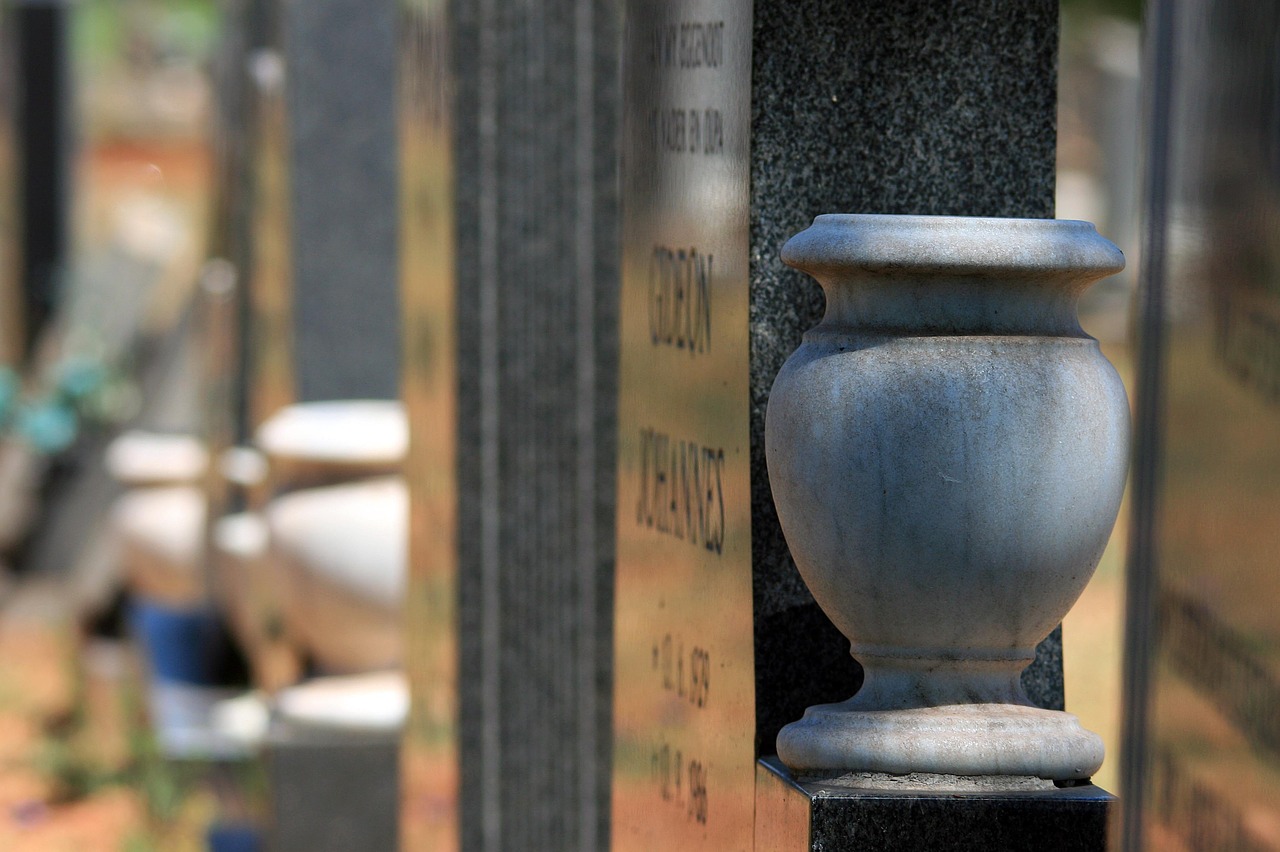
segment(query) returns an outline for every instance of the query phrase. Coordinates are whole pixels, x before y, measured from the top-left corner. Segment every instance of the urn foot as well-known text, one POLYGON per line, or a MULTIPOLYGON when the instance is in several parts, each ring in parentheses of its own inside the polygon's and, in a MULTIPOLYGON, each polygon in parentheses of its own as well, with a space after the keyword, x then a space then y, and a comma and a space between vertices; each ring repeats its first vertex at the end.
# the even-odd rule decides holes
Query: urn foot
POLYGON ((1073 714, 1018 704, 964 704, 889 710, 857 710, 851 706, 857 700, 810 707, 802 719, 783 727, 776 742, 780 759, 805 781, 839 782, 843 778, 870 773, 900 776, 917 772, 945 776, 1005 776, 1063 781, 1088 779, 1103 763, 1104 747, 1099 737, 1083 728, 1073 714))

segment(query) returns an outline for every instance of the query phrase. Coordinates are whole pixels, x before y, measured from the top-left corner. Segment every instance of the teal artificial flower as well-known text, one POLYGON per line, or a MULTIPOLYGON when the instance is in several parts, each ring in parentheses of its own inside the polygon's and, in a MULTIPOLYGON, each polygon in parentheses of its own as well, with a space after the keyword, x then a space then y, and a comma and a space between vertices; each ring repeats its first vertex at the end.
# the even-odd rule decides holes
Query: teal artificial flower
POLYGON ((107 381, 107 371, 101 363, 87 358, 73 358, 61 363, 57 374, 56 391, 58 396, 72 401, 78 404, 84 402, 101 391, 107 381))
POLYGON ((46 399, 28 403, 18 409, 14 429, 22 439, 38 452, 48 455, 55 454, 68 448, 75 440, 78 430, 78 419, 74 410, 68 405, 53 399, 46 399))
POLYGON ((18 401, 20 390, 20 382, 18 376, 14 370, 7 366, 0 366, 0 426, 8 422, 18 401))

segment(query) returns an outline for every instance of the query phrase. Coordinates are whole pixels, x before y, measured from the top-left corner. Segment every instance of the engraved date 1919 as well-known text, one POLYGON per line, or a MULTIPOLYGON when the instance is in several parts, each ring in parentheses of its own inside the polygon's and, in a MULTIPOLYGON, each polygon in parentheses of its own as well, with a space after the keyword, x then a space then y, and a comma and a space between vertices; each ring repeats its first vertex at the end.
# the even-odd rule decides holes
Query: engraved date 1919
POLYGON ((652 668, 661 675, 663 689, 674 693, 681 698, 685 698, 697 708, 705 707, 709 697, 709 686, 711 667, 710 653, 706 649, 695 645, 686 653, 683 638, 667 633, 652 646, 652 668))

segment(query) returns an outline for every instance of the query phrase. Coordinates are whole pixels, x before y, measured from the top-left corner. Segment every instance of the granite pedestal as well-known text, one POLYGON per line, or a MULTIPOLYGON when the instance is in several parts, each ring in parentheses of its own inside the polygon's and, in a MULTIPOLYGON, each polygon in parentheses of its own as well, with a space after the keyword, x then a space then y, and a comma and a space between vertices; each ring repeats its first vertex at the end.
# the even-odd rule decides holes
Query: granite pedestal
POLYGON ((398 848, 399 744, 407 700, 403 679, 392 672, 358 676, 320 679, 280 692, 265 743, 270 793, 269 847, 280 852, 324 852, 355 849, 388 852, 398 848))
POLYGON ((398 733, 329 735, 303 730, 283 722, 272 723, 265 745, 270 801, 267 847, 280 852, 347 852, 358 849, 373 852, 391 852, 398 848, 398 733))
POLYGON ((869 789, 799 782, 777 758, 766 758, 757 764, 757 805, 755 849, 778 852, 918 852, 924 848, 938 852, 1045 852, 1103 852, 1107 847, 1107 822, 1117 799, 1093 784, 1036 791, 1004 791, 973 786, 955 791, 920 789, 869 789))

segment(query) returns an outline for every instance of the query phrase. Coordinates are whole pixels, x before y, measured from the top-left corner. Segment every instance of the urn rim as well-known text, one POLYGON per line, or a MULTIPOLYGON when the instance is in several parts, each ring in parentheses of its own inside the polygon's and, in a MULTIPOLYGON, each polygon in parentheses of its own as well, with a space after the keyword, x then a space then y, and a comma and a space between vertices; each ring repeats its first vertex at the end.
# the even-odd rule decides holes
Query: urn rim
POLYGON ((1079 220, 836 213, 818 215, 810 227, 791 238, 782 248, 782 260, 789 265, 819 277, 822 272, 870 272, 878 274, 945 274, 1032 278, 1069 278, 1083 284, 1118 272, 1126 266, 1123 253, 1088 222, 1079 220))

